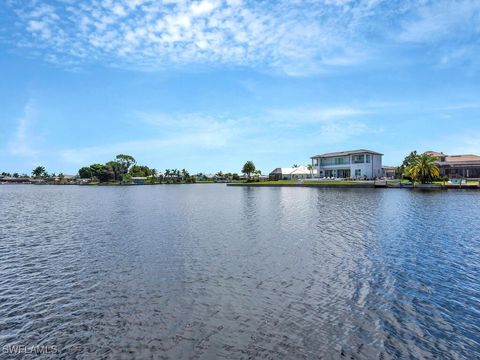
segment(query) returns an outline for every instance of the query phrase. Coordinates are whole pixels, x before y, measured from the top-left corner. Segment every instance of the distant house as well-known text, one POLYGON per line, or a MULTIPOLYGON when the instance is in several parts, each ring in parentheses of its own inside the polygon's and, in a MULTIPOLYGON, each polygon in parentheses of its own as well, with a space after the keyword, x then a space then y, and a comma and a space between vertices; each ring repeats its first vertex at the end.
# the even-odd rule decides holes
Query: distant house
POLYGON ((382 169, 382 158, 383 154, 369 150, 360 149, 358 150, 346 151, 326 153, 312 156, 312 164, 317 171, 316 177, 321 178, 360 178, 371 179, 383 176, 382 169))
POLYGON ((383 166, 382 169, 382 175, 384 178, 391 179, 395 178, 396 174, 396 168, 392 166, 383 166))
POLYGON ((426 153, 436 158, 436 163, 439 168, 441 176, 445 176, 451 179, 460 178, 465 178, 480 179, 480 156, 471 154, 459 155, 448 155, 441 152, 427 151, 426 153))
POLYGON ((131 177, 131 182, 136 185, 144 185, 146 180, 147 180, 147 177, 131 177))
POLYGON ((18 177, 4 176, 0 176, 0 182, 5 183, 30 183, 31 181, 32 180, 28 177, 18 177))
POLYGON ((63 178, 59 176, 56 176, 52 179, 54 183, 75 183, 78 177, 79 176, 73 175, 64 175, 63 178))
MULTIPOLYGON (((298 166, 300 167, 277 168, 272 171, 269 175, 269 178, 273 180, 288 180, 305 179, 312 178, 312 172, 305 166, 298 166)), ((315 175, 315 171, 313 171, 313 175, 315 175)))

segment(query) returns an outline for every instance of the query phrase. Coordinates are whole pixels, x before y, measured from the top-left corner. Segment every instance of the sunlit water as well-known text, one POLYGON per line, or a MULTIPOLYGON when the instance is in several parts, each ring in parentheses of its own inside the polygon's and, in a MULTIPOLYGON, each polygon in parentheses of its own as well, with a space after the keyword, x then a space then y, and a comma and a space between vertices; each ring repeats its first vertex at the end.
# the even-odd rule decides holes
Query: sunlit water
POLYGON ((50 357, 98 359, 104 358, 241 359, 253 358, 286 359, 348 358, 369 359, 412 358, 471 359, 480 357, 480 191, 435 191, 425 192, 406 190, 283 188, 247 188, 200 184, 126 187, 0 185, 0 347, 13 344, 57 346, 59 353, 50 357))

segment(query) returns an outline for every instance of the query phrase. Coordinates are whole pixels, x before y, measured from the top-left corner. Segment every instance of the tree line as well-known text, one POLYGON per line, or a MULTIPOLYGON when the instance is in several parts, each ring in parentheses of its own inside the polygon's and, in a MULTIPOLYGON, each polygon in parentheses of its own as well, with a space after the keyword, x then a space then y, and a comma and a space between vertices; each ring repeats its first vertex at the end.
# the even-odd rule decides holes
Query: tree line
POLYGON ((158 172, 155 168, 151 168, 145 165, 139 165, 133 156, 124 154, 120 154, 115 157, 115 159, 104 164, 97 163, 80 168, 78 172, 80 178, 85 179, 96 179, 100 182, 129 182, 136 177, 148 178, 150 182, 166 181, 167 182, 193 182, 194 178, 190 175, 188 171, 184 169, 180 170, 176 169, 166 169, 164 174, 160 176, 158 172))
MULTIPOLYGON (((145 165, 139 165, 133 156, 125 154, 118 154, 114 159, 103 164, 97 163, 81 167, 78 171, 78 177, 82 179, 89 179, 103 183, 108 182, 122 182, 127 183, 132 181, 132 178, 140 177, 145 178, 152 183, 164 182, 171 183, 194 183, 197 179, 200 181, 212 180, 203 173, 192 175, 185 169, 165 169, 164 173, 160 174, 155 168, 151 168, 145 165)), ((31 175, 33 178, 48 180, 54 178, 65 179, 64 173, 54 174, 56 173, 49 174, 44 166, 39 165, 32 170, 31 175)), ((243 166, 241 171, 246 177, 247 181, 258 181, 261 174, 261 170, 257 169, 252 161, 247 161, 243 166)), ((214 176, 215 180, 241 181, 241 178, 238 173, 225 172, 219 171, 214 176)), ((0 175, 7 177, 29 177, 29 175, 16 173, 12 174, 4 172, 0 175)))

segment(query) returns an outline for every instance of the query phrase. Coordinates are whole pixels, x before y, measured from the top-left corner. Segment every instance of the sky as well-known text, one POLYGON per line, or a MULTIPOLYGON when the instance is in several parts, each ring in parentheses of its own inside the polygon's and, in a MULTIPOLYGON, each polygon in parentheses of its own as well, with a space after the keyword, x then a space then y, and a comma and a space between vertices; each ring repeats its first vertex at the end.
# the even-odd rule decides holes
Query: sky
POLYGON ((0 171, 30 173, 35 166, 42 165, 50 172, 75 174, 81 166, 109 161, 120 153, 131 154, 139 163, 161 170, 168 168, 185 168, 192 172, 240 172, 244 161, 251 160, 266 174, 275 168, 309 163, 310 157, 319 153, 364 148, 384 153, 383 165, 398 165, 410 151, 436 150, 449 154, 480 153, 480 1, 476 0, 398 0, 177 0, 49 0, 5 0, 0 3, 0 171))

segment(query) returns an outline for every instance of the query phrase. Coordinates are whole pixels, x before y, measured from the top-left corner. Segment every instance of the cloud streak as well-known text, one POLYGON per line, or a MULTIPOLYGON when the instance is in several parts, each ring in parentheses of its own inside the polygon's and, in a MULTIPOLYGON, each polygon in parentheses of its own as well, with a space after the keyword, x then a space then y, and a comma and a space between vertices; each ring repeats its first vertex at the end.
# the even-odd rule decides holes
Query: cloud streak
POLYGON ((28 102, 23 109, 24 115, 17 119, 17 126, 12 138, 7 145, 7 149, 10 154, 14 156, 25 157, 33 157, 39 153, 38 149, 34 148, 37 140, 33 132, 33 127, 36 117, 36 112, 32 103, 33 102, 28 102))
POLYGON ((58 152, 66 163, 78 165, 87 164, 102 158, 108 158, 117 153, 124 152, 145 156, 154 153, 161 157, 167 158, 173 154, 178 158, 194 156, 201 153, 205 159, 220 153, 223 157, 236 154, 265 154, 278 155, 309 148, 316 145, 338 144, 366 133, 379 132, 379 129, 372 128, 358 118, 361 114, 365 114, 364 110, 345 107, 333 108, 281 109, 266 111, 253 117, 233 118, 226 116, 214 116, 197 113, 171 114, 138 112, 136 116, 140 123, 150 129, 152 134, 151 138, 88 147, 64 149, 58 152), (272 123, 284 123, 290 117, 291 123, 288 128, 280 126, 272 127, 272 123), (292 121, 291 114, 296 114, 305 121, 292 121))

